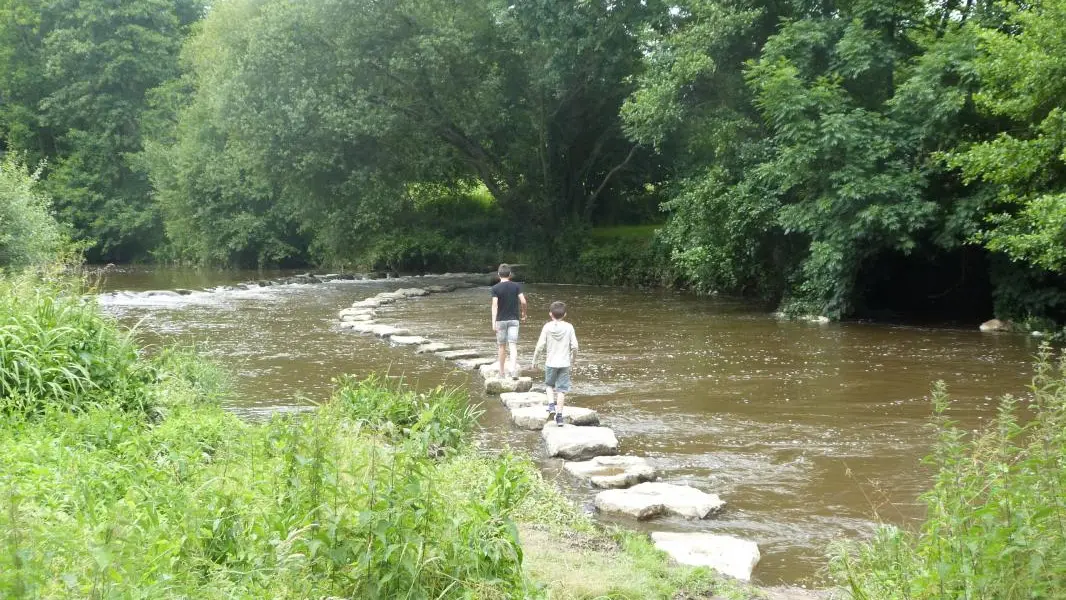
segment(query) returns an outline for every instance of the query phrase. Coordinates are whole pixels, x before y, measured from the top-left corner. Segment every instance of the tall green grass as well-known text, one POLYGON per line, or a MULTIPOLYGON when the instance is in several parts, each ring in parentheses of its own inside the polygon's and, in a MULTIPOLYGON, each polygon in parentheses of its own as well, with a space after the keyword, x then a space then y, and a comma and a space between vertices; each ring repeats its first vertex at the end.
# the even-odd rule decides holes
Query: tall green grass
POLYGON ((1066 598, 1066 356, 1056 361, 1047 345, 1040 352, 1031 386, 1032 402, 1025 410, 1032 412, 1031 418, 1023 419, 1017 398, 1003 397, 995 423, 974 435, 962 430, 948 416, 948 396, 942 383, 934 387, 935 427, 939 438, 928 462, 937 470, 933 487, 922 496, 927 508, 926 520, 915 532, 884 526, 870 543, 837 549, 830 568, 856 599, 941 599, 1006 600, 1066 598))

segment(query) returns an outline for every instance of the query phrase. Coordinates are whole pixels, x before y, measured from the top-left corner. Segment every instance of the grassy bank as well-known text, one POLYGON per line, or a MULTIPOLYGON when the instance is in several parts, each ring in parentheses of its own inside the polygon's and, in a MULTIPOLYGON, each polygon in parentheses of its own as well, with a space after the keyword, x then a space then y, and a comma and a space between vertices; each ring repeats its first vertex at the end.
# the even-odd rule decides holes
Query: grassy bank
POLYGON ((640 536, 603 532, 544 480, 529 459, 512 453, 480 453, 469 441, 478 414, 458 391, 442 389, 419 393, 379 379, 338 378, 331 402, 303 414, 278 416, 262 424, 246 423, 221 409, 227 377, 193 356, 167 351, 149 360, 93 303, 84 301, 76 285, 27 277, 4 281, 0 306, 0 385, 0 597, 27 598, 263 598, 670 598, 721 594, 740 599, 748 594, 704 570, 673 567, 640 536))

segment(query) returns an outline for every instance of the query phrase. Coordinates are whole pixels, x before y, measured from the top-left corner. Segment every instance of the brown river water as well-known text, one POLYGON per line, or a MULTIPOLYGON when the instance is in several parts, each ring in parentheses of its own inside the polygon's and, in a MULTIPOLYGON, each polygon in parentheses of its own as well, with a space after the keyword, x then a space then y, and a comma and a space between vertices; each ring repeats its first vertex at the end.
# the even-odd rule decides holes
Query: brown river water
MULTIPOLYGON (((913 524, 923 513, 917 498, 931 477, 919 460, 930 450, 928 394, 933 380, 944 379, 955 402, 952 414, 964 427, 975 428, 995 415, 995 397, 1005 393, 1024 395, 1038 341, 1024 336, 985 334, 970 330, 851 323, 824 325, 779 321, 763 308, 729 300, 702 299, 675 292, 539 284, 525 286, 531 315, 520 336, 519 352, 527 363, 550 301, 565 300, 582 346, 568 403, 594 409, 619 438, 621 453, 648 457, 660 469, 662 481, 688 484, 719 495, 728 503, 723 513, 702 522, 670 518, 644 523, 615 519, 615 523, 644 530, 705 531, 731 534, 758 542, 763 557, 753 577, 764 584, 819 582, 829 542, 869 536, 876 518, 896 524, 913 524)), ((229 409, 253 419, 281 410, 296 410, 328 399, 331 378, 343 373, 402 375, 413 386, 468 385, 472 374, 454 371, 452 363, 336 328, 336 313, 354 301, 388 290, 432 283, 416 278, 385 281, 358 281, 199 293, 177 298, 118 292, 100 296, 105 310, 137 329, 143 343, 190 345, 236 374, 236 390, 229 409)), ((494 352, 487 286, 410 300, 380 309, 377 321, 402 325, 418 335, 494 352)), ((474 381, 470 399, 484 404, 482 442, 489 447, 511 446, 529 451, 578 504, 591 506, 592 491, 570 483, 557 460, 545 459, 538 433, 514 429, 500 403, 482 395, 474 381)), ((104 290, 194 289, 274 276, 278 273, 192 272, 157 270, 111 274, 104 290)))

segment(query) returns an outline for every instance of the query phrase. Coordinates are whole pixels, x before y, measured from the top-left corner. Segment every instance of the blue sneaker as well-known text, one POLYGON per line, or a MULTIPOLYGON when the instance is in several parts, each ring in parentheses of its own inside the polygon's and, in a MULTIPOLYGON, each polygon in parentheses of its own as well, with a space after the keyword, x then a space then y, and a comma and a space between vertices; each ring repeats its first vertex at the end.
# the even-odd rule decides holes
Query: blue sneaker
POLYGON ((548 412, 548 419, 551 420, 556 414, 556 403, 553 402, 549 404, 547 408, 548 412))
POLYGON ((558 426, 562 426, 564 424, 564 420, 563 415, 561 411, 559 411, 555 413, 555 421, 558 426))

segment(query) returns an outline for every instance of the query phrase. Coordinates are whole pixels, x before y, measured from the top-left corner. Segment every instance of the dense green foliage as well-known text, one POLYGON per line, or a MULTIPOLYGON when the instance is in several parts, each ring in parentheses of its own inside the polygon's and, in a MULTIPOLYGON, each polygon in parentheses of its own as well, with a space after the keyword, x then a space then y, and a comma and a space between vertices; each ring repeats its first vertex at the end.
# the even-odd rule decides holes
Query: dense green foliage
POLYGON ((11 0, 0 9, 0 141, 35 162, 48 158, 43 184, 78 238, 95 241, 92 258, 128 259, 148 254, 169 261, 247 266, 309 264, 418 271, 481 268, 508 256, 527 257, 549 279, 687 285, 701 293, 722 292, 779 300, 788 310, 840 317, 879 310, 943 311, 966 319, 984 316, 1066 322, 1066 216, 1063 118, 1066 2, 917 2, 716 0, 504 3, 493 0, 367 2, 360 0, 224 0, 206 5, 195 0, 75 1, 11 0), (587 233, 607 226, 661 224, 651 249, 607 243, 587 233))
POLYGON ((948 417, 949 404, 943 384, 934 388, 935 419, 938 441, 928 461, 936 470, 934 485, 923 497, 928 513, 920 529, 913 532, 885 527, 871 543, 840 549, 833 562, 834 571, 856 600, 891 598, 930 599, 950 598, 1049 599, 1066 596, 1066 469, 1066 356, 1055 365, 1049 348, 1043 348, 1031 386, 1033 418, 1028 420, 1018 399, 1008 396, 1001 400, 998 418, 988 428, 975 434, 960 430, 948 417))
POLYGON ((38 189, 39 172, 33 171, 14 154, 9 154, 0 160, 0 268, 21 268, 49 263, 67 246, 64 232, 52 214, 50 199, 38 189))

